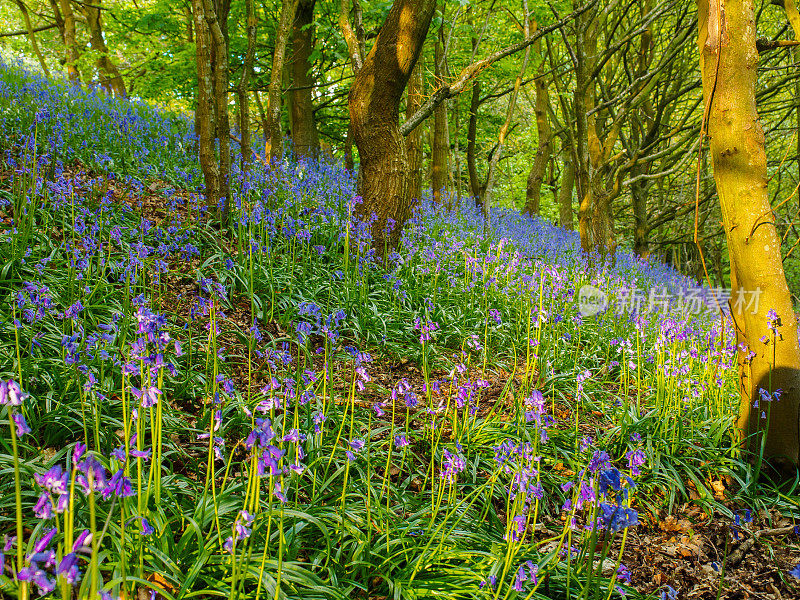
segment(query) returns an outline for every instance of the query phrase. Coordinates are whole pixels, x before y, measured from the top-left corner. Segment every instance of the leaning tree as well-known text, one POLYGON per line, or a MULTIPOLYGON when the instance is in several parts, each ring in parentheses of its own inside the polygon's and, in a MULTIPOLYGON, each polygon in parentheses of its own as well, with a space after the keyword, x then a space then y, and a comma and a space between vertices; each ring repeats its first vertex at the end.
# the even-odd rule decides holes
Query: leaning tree
POLYGON ((401 227, 409 215, 410 201, 406 192, 408 164, 407 150, 399 125, 399 110, 403 93, 416 63, 427 34, 436 6, 436 0, 395 0, 372 48, 358 72, 349 94, 349 109, 353 138, 359 153, 360 163, 360 193, 362 201, 357 210, 362 219, 377 216, 372 229, 374 249, 380 256, 386 246, 394 246, 399 238, 401 227), (393 225, 391 231, 387 231, 387 224, 393 225))
POLYGON ((747 303, 732 302, 732 313, 740 346, 740 428, 754 452, 778 465, 797 467, 800 446, 798 418, 800 403, 800 352, 797 321, 781 258, 781 245, 767 191, 768 180, 764 133, 757 113, 756 98, 758 56, 753 0, 699 0, 698 38, 704 97, 704 119, 730 257, 732 286, 735 300, 738 289, 747 294, 747 303))

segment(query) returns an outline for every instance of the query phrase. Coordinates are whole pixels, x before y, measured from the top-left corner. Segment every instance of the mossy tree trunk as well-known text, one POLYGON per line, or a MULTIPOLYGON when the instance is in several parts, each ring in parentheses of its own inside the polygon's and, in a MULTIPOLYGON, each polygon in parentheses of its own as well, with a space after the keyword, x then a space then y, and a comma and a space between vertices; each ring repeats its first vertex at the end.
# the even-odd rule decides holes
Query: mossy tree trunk
POLYGON ((257 36, 257 22, 254 4, 254 0, 245 0, 245 6, 246 16, 247 48, 242 67, 242 71, 237 88, 237 101, 239 108, 239 129, 241 137, 241 170, 247 170, 253 157, 251 146, 250 117, 248 90, 248 85, 252 70, 255 53, 255 47, 257 36))
POLYGON ((545 73, 546 60, 537 41, 536 50, 541 58, 540 68, 535 81, 535 112, 537 128, 537 151, 526 184, 526 203, 523 211, 530 215, 538 215, 540 211, 541 189, 547 167, 551 159, 553 146, 552 141, 552 132, 548 116, 550 105, 548 85, 545 73))
POLYGON ((59 3, 64 25, 63 39, 65 47, 65 56, 66 60, 65 64, 70 82, 74 85, 80 85, 80 75, 77 64, 80 57, 76 40, 76 23, 74 14, 70 0, 59 0, 59 3))
MULTIPOLYGON (((229 3, 220 3, 221 9, 218 15, 212 0, 203 0, 203 11, 210 50, 209 54, 212 58, 211 64, 213 73, 212 90, 214 113, 214 126, 211 130, 218 140, 219 152, 218 201, 222 200, 223 204, 220 221, 222 227, 227 228, 230 221, 230 195, 229 191, 231 163, 230 150, 230 128, 228 104, 229 79, 228 66, 228 50, 225 33, 229 3)), ((213 154, 213 138, 211 151, 213 154)))
POLYGON ((101 0, 93 0, 93 2, 82 4, 83 10, 90 33, 90 39, 92 50, 99 54, 96 63, 99 72, 101 85, 108 91, 119 97, 125 97, 127 93, 122 76, 114 63, 109 56, 109 52, 106 44, 102 27, 101 0))

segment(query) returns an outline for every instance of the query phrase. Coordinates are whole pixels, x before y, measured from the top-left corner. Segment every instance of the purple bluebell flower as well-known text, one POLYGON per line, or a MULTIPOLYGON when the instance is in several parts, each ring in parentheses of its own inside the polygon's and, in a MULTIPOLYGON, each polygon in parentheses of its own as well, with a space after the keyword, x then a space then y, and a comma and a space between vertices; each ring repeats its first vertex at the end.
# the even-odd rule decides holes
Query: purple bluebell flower
POLYGON ((661 596, 661 600, 678 600, 678 591, 671 586, 667 584, 662 591, 661 596))
POLYGON ((600 504, 601 512, 600 520, 605 528, 613 533, 615 533, 624 529, 638 525, 638 514, 636 510, 623 506, 619 504, 613 505, 604 502, 600 504))
POLYGON ((21 438, 27 434, 31 433, 31 430, 26 421, 23 415, 19 413, 15 413, 11 416, 16 426, 16 430, 17 436, 21 438))
POLYGON ((75 541, 72 548, 72 552, 86 551, 90 551, 92 540, 92 535, 89 529, 84 529, 75 541))
POLYGON ((39 567, 38 563, 32 561, 28 566, 21 569, 17 575, 18 580, 29 582, 38 588, 39 594, 43 596, 53 591, 56 585, 55 580, 50 578, 48 572, 39 567))
POLYGON ((130 479, 124 475, 124 469, 122 468, 113 474, 107 485, 102 491, 102 495, 106 499, 113 495, 119 498, 129 497, 135 494, 132 488, 132 484, 130 479))
POLYGON ((141 530, 140 535, 145 536, 153 534, 155 530, 149 523, 146 518, 142 517, 140 520, 141 530))
POLYGON ((641 448, 637 448, 637 449, 630 451, 626 454, 628 461, 628 465, 632 475, 639 476, 641 473, 640 467, 646 463, 646 455, 641 448))
POLYGON ((68 584, 75 584, 80 578, 80 573, 78 565, 78 557, 73 551, 63 557, 58 566, 56 571, 56 575, 64 578, 68 584))
POLYGON ((23 392, 18 384, 12 380, 8 380, 6 381, 0 381, 0 405, 20 406, 28 396, 28 394, 23 392))
POLYGON ((162 393, 160 389, 154 386, 148 386, 141 389, 132 386, 132 391, 135 396, 141 400, 141 406, 144 408, 148 408, 157 404, 158 398, 162 393))

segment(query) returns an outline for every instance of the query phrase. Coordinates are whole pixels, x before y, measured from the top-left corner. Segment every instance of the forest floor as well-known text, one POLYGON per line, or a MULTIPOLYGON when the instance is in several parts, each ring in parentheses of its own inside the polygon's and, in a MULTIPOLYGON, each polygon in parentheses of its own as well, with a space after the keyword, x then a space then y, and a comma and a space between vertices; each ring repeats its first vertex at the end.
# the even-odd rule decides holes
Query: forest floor
MULTIPOLYGON (((643 593, 670 599, 668 588, 676 589, 677 598, 745 600, 754 599, 780 600, 798 598, 797 584, 787 583, 786 573, 800 562, 800 525, 779 510, 751 513, 735 496, 737 483, 728 476, 706 482, 714 497, 714 505, 738 516, 732 521, 716 509, 709 515, 707 498, 702 503, 692 480, 686 480, 690 497, 666 509, 639 512, 639 525, 628 533, 621 561, 631 570, 632 586, 643 593)), ((371 365, 371 376, 377 390, 390 390, 397 380, 405 379, 419 395, 424 395, 425 381, 420 365, 404 357, 398 359, 373 349, 375 361, 371 365)), ((195 263, 178 263, 161 298, 163 307, 179 313, 188 321, 191 306, 189 300, 198 290, 192 273, 195 263)), ((476 370, 473 376, 484 378, 488 383, 483 395, 482 412, 511 410, 514 406, 497 407, 509 378, 519 381, 520 375, 513 375, 499 366, 476 370)), ((158 224, 167 216, 158 190, 171 188, 167 182, 155 182, 144 196, 138 195, 135 203, 123 186, 117 190, 116 197, 128 200, 130 207, 144 218, 158 224)), ((231 295, 231 308, 225 316, 245 330, 251 318, 250 302, 245 293, 231 295)), ((560 518, 544 517, 531 540, 543 541, 543 551, 548 549, 547 540, 552 538, 566 517, 562 514, 560 518), (555 525, 553 531, 547 528, 548 523, 555 525)), ((602 412, 581 413, 578 427, 583 434, 590 435, 609 424, 602 412)), ((247 348, 238 337, 230 335, 221 340, 234 356, 247 356, 247 348)), ((557 422, 572 423, 573 416, 570 404, 556 403, 557 422)), ((347 368, 334 375, 334 388, 345 395, 349 386, 347 368)), ((273 321, 265 324, 265 330, 278 337, 287 333, 282 323, 273 321)), ((234 378, 242 388, 247 387, 247 370, 242 367, 234 371, 234 378)), ((380 401, 380 393, 374 392, 361 399, 362 407, 368 407, 380 401)), ((647 506, 656 507, 666 504, 666 495, 647 498, 647 506)), ((602 570, 606 576, 612 573, 617 561, 607 557, 602 570)), ((618 557, 620 544, 617 538, 607 550, 608 557, 618 557)), ((431 371, 429 377, 433 379, 447 376, 445 371, 431 371)), ((412 413, 411 427, 421 426, 412 413)), ((394 417, 398 424, 404 420, 404 412, 394 417)), ((202 330, 202 323, 194 324, 199 334, 202 330)), ((603 540, 598 542, 598 551, 603 550, 603 540)), ((184 219, 189 216, 184 206, 184 219)), ((229 244, 228 252, 236 250, 229 244)), ((179 190, 177 195, 189 195, 179 190)), ((188 411, 197 407, 185 406, 188 411)))
MULTIPOLYGON (((226 235, 198 205, 199 168, 191 147, 189 124, 144 106, 131 107, 25 74, 0 70, 9 83, 0 92, 0 124, 7 128, 6 171, 0 174, 0 379, 17 379, 29 396, 6 409, 9 417, 23 418, 18 449, 1 439, 0 472, 16 474, 22 491, 0 496, 0 532, 22 532, 27 545, 64 554, 71 541, 58 508, 66 487, 48 481, 89 467, 69 458, 88 451, 97 473, 125 482, 100 499, 89 490, 70 513, 74 528, 110 528, 92 565, 75 584, 78 598, 90 580, 128 598, 135 585, 168 600, 177 596, 259 598, 265 589, 285 600, 368 598, 519 598, 800 599, 799 583, 790 573, 800 561, 799 491, 761 480, 735 443, 736 345, 716 315, 603 313, 590 318, 581 313, 576 291, 588 283, 612 298, 634 289, 682 291, 698 284, 664 265, 620 251, 612 265, 587 262, 575 234, 503 208, 493 211, 490 232, 470 201, 449 212, 424 201, 404 230, 401 251, 383 266, 369 260, 370 239, 353 215, 355 178, 335 163, 287 163, 232 175, 237 237, 226 235)), ((46 552, 19 552, 17 560, 49 585, 55 569, 46 552)), ((10 541, 0 575, 0 594, 15 592, 10 541)))

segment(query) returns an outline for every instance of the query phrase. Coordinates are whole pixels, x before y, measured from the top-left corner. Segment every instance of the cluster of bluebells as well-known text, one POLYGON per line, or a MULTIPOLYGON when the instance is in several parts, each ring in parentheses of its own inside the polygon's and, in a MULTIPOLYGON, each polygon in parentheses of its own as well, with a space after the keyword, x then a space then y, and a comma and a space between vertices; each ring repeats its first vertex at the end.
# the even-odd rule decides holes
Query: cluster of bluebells
MULTIPOLYGON (((629 506, 629 491, 635 487, 635 482, 616 467, 612 465, 608 453, 602 450, 598 450, 593 453, 586 468, 579 473, 577 487, 573 481, 562 484, 562 491, 566 492, 575 487, 573 497, 566 500, 562 509, 566 512, 585 510, 590 512, 596 509, 597 521, 587 523, 587 529, 601 528, 613 533, 638 525, 638 512, 629 506)), ((577 513, 573 512, 571 521, 572 527, 577 527, 577 513)))
MULTIPOLYGON (((109 463, 114 469, 110 474, 97 457, 88 451, 84 444, 78 442, 73 449, 66 469, 57 463, 43 473, 36 473, 34 479, 41 492, 33 511, 34 516, 45 524, 45 532, 34 544, 34 552, 26 557, 26 565, 17 575, 20 580, 27 581, 36 586, 40 594, 44 595, 54 590, 58 580, 62 579, 71 585, 77 582, 81 576, 79 565, 82 556, 91 555, 92 535, 89 530, 82 531, 75 540, 69 552, 58 561, 52 545, 59 529, 54 521, 72 505, 77 506, 85 504, 86 500, 70 499, 70 493, 79 493, 86 497, 92 495, 103 500, 127 498, 136 494, 132 481, 126 474, 126 465, 130 457, 148 460, 151 452, 121 447, 117 448, 111 453, 109 463)), ((149 535, 154 532, 145 519, 141 518, 141 535, 149 535)))
POLYGON ((416 318, 414 325, 415 330, 420 330, 420 335, 419 340, 421 344, 433 340, 433 335, 440 327, 437 322, 426 320, 423 322, 420 318, 416 318))
POLYGON ((20 438, 32 432, 26 420, 22 411, 22 406, 29 394, 23 392, 18 383, 11 379, 0 381, 0 406, 6 406, 13 421, 16 435, 20 438))
POLYGON ((466 468, 466 464, 465 460, 459 451, 453 452, 447 449, 443 449, 442 466, 440 473, 440 478, 451 484, 455 482, 458 474, 466 468))
MULTIPOLYGON (((59 306, 55 293, 39 281, 26 282, 14 297, 21 318, 14 325, 26 334, 49 315, 62 323, 64 364, 79 371, 84 390, 100 394, 95 361, 112 361, 137 383, 132 390, 138 402, 134 416, 165 401, 157 382, 165 372, 175 376, 182 345, 170 337, 165 317, 148 309, 144 297, 134 298, 136 333, 128 355, 114 354, 121 326, 119 313, 93 330, 90 323, 92 285, 101 273, 129 285, 156 285, 170 260, 191 261, 201 254, 190 227, 156 225, 144 219, 132 226, 110 210, 114 194, 109 188, 96 211, 83 202, 91 189, 107 187, 110 179, 89 180, 68 175, 57 158, 54 181, 46 182, 55 208, 72 208, 74 237, 62 249, 84 294, 59 306)), ((410 267, 421 277, 429 274, 458 292, 483 294, 504 311, 521 297, 536 299, 541 284, 549 309, 532 309, 535 328, 566 323, 578 328, 585 322, 580 313, 569 312, 575 298, 574 280, 591 277, 591 285, 620 290, 632 281, 645 281, 674 290, 687 283, 675 272, 621 252, 591 274, 575 234, 507 210, 493 210, 485 249, 467 245, 483 227, 483 219, 467 202, 451 212, 424 201, 403 233, 402 252, 391 252, 385 281, 400 300, 408 297, 403 285, 410 267)), ((106 170, 125 160, 136 163, 136 176, 125 180, 135 196, 143 191, 145 178, 158 177, 178 181, 182 187, 196 187, 198 172, 195 158, 173 160, 174 148, 189 148, 196 140, 184 122, 176 124, 148 109, 123 105, 111 98, 66 92, 39 78, 30 84, 29 93, 50 107, 25 116, 42 134, 36 141, 26 132, 18 142, 26 150, 36 142, 49 161, 55 147, 65 160, 80 159, 106 170), (107 125, 96 140, 81 131, 86 122, 67 118, 80 110, 96 111, 107 125)), ((245 173, 234 159, 231 199, 240 212, 238 223, 264 233, 247 243, 251 255, 272 257, 279 239, 313 250, 315 260, 328 260, 335 254, 316 242, 321 228, 333 226, 343 238, 349 232, 352 252, 362 275, 372 260, 370 221, 362 222, 354 217, 353 179, 332 165, 283 162, 268 171, 257 165, 245 173), (273 191, 283 186, 291 197, 284 202, 273 191), (317 206, 302 207, 302 198, 320 199, 317 206)), ((275 427, 275 411, 312 403, 317 374, 297 369, 293 377, 278 374, 293 361, 288 345, 271 350, 256 342, 254 351, 271 373, 252 411, 258 413, 244 443, 260 477, 269 478, 274 496, 286 502, 285 476, 304 472, 306 433, 275 427)), ((36 477, 41 493, 34 509, 36 518, 48 520, 65 511, 69 501, 68 478, 74 473, 77 493, 123 498, 136 493, 124 467, 131 458, 146 461, 151 455, 134 436, 112 452, 106 469, 97 457, 78 445, 66 469, 59 465, 36 477)), ((542 394, 535 390, 524 401, 524 420, 538 433, 535 444, 508 439, 494 449, 498 468, 508 476, 507 494, 517 507, 506 538, 515 543, 525 539, 533 505, 542 495, 537 444, 546 444, 551 421, 542 394)), ((563 486, 576 489, 565 510, 596 510, 598 521, 588 525, 615 532, 637 524, 637 515, 627 501, 633 482, 612 465, 606 453, 596 452, 576 481, 563 486)), ((736 347, 717 348, 721 331, 700 329, 695 321, 666 318, 660 326, 655 347, 667 354, 660 367, 695 399, 706 393, 706 383, 693 378, 688 359, 730 364, 736 347), (698 347, 672 352, 670 347, 694 339, 698 347)), ((58 564, 51 551, 55 529, 46 528, 19 577, 48 591, 59 576, 74 584, 79 578, 79 558, 91 544, 85 535, 58 564)), ((312 335, 321 335, 330 346, 339 342, 345 323, 343 311, 327 313, 311 301, 298 305, 297 342, 305 345, 312 335)), ((452 377, 457 409, 475 416, 481 391, 489 382, 471 377, 462 361, 452 377)), ((219 374, 210 430, 200 438, 210 440, 217 459, 223 459, 223 395, 233 396, 233 381, 219 374)), ((25 396, 15 382, 0 382, 0 405, 8 406, 18 436, 31 432, 22 412, 25 396)), ((201 276, 197 282, 202 295, 191 310, 191 317, 204 316, 228 298, 223 283, 201 276)), ((442 450, 440 478, 453 484, 467 465, 461 447, 442 450)), ((230 551, 252 534, 253 515, 240 510, 224 547, 230 551)), ((354 359, 354 383, 361 392, 370 380, 368 354, 347 348, 354 359)), ((516 567, 513 586, 518 591, 538 581, 538 564, 527 562, 516 567)), ((408 381, 402 379, 391 391, 390 399, 415 409, 421 403, 408 381)), ((415 321, 420 343, 431 342, 440 324, 427 318, 415 321)), ((625 455, 632 475, 638 476, 648 457, 636 446, 625 455)), ((645 315, 636 314, 625 325, 634 337, 654 328, 645 315)), ((513 326, 514 316, 492 308, 487 311, 496 331, 513 326)), ((367 442, 354 437, 342 445, 348 460, 356 461, 367 442)), ((320 435, 326 416, 320 409, 312 414, 314 433, 320 435)), ((578 396, 593 373, 580 366, 577 378, 578 396)), ((618 340, 619 353, 630 356, 636 337, 618 340)), ((29 261, 40 276, 47 271, 49 257, 29 261)), ((390 440, 399 451, 410 444, 407 431, 390 440)), ((481 338, 470 335, 465 346, 476 353, 482 350, 481 338)), ((189 207, 201 214, 204 202, 196 193, 189 200, 189 207)), ((38 331, 25 341, 31 352, 41 345, 38 331)), ((771 310, 768 328, 778 336, 779 320, 771 310)), ((7 163, 18 173, 23 168, 10 152, 7 163)), ((0 122, 8 132, 16 128, 0 111, 0 122)), ((217 328, 224 315, 218 310, 208 326, 217 328)), ((256 322, 250 329, 253 341, 262 342, 256 322)), ((781 397, 777 392, 756 399, 756 404, 781 397)), ((164 199, 174 208, 178 199, 168 190, 164 199)), ((154 533, 152 527, 142 518, 142 535, 154 533)), ((373 407, 380 417, 387 403, 379 402, 373 407)), ((425 299, 427 314, 433 314, 433 301, 425 299)), ((8 99, 13 92, 3 88, 0 97, 8 99)), ((39 193, 45 182, 37 180, 35 192, 39 193)), ((337 270, 333 276, 341 281, 346 275, 337 270)), ((237 269, 229 258, 226 269, 237 269)), ((571 340, 568 330, 560 339, 571 340)))
POLYGON ((320 335, 330 347, 335 347, 341 335, 341 331, 345 324, 346 314, 343 310, 338 310, 325 315, 320 307, 312 302, 301 302, 298 306, 298 316, 302 318, 295 326, 299 344, 305 345, 311 335, 320 335))
POLYGON ((306 439, 306 435, 298 430, 291 430, 282 436, 278 436, 272 426, 272 422, 267 418, 256 418, 254 427, 248 435, 245 441, 245 446, 251 453, 255 460, 256 468, 255 475, 260 478, 267 477, 272 485, 272 492, 282 503, 287 501, 284 488, 284 476, 293 473, 302 473, 305 468, 301 461, 305 458, 305 452, 302 444, 306 439))

